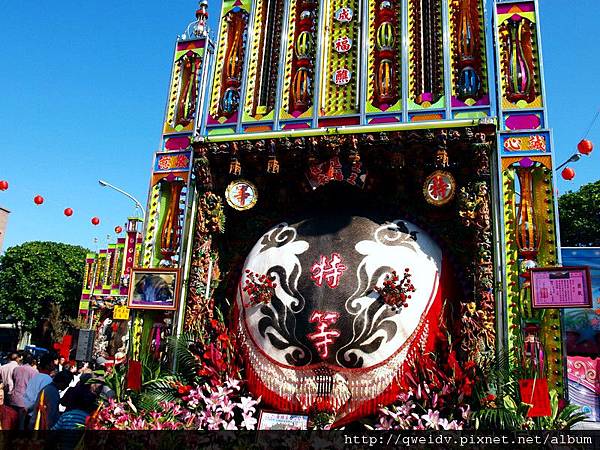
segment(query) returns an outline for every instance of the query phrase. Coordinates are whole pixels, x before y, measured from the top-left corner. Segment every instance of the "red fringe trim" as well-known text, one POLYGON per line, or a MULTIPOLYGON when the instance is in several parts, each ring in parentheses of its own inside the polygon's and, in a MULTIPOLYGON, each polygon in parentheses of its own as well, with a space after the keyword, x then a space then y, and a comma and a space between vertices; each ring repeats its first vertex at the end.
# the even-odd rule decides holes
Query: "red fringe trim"
POLYGON ((246 371, 248 384, 250 392, 252 392, 255 397, 261 396, 261 402, 270 406, 278 410, 289 412, 301 412, 302 410, 301 405, 297 402, 293 402, 282 397, 270 390, 260 381, 252 367, 246 362, 246 371))

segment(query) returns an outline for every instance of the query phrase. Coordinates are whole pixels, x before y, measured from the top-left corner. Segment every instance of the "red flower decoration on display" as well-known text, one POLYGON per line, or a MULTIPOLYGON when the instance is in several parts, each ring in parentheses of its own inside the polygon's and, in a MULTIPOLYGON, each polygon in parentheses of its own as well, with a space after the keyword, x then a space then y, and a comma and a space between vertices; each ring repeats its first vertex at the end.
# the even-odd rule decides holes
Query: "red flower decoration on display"
POLYGON ((36 195, 33 200, 36 205, 40 205, 43 204, 44 200, 44 198, 40 195, 36 195))
POLYGON ((173 381, 172 386, 177 389, 179 395, 182 396, 186 396, 191 392, 192 388, 193 387, 189 385, 185 385, 180 382, 174 382, 173 381))
POLYGON ((490 393, 491 394, 486 395, 485 397, 481 398, 480 402, 482 406, 489 408, 495 407, 495 403, 496 397, 495 395, 490 393))
POLYGON ((243 290, 248 296, 250 301, 249 306, 255 306, 259 304, 266 304, 270 302, 277 286, 275 282, 275 277, 264 275, 266 274, 260 275, 256 274, 249 270, 246 270, 247 278, 243 290))
POLYGON ((381 297, 386 304, 399 311, 404 307, 408 307, 408 301, 411 297, 410 293, 417 291, 411 281, 410 269, 406 268, 402 278, 402 280, 394 270, 386 278, 382 287, 375 286, 375 290, 381 297))

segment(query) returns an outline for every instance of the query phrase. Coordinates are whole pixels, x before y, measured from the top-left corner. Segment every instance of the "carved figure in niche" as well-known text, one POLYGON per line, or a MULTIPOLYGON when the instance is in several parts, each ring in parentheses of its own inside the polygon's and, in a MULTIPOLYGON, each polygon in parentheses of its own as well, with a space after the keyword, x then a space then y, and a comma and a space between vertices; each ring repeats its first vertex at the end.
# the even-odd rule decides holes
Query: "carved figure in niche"
POLYGON ((514 103, 523 100, 529 104, 536 98, 535 69, 533 47, 533 42, 532 25, 530 21, 520 16, 509 18, 502 26, 503 40, 502 65, 504 66, 505 78, 505 94, 508 100, 514 103))
POLYGON ((243 67, 247 36, 246 30, 247 26, 248 14, 239 8, 235 8, 225 16, 227 34, 226 41, 226 49, 223 68, 223 73, 221 79, 220 114, 226 117, 230 117, 238 110, 240 99, 239 89, 241 84, 241 75, 243 67))
POLYGON ((174 121, 173 127, 181 126, 185 127, 191 123, 194 119, 197 102, 198 91, 197 76, 201 60, 195 53, 190 51, 182 57, 179 63, 182 67, 179 82, 178 80, 179 89, 174 121))

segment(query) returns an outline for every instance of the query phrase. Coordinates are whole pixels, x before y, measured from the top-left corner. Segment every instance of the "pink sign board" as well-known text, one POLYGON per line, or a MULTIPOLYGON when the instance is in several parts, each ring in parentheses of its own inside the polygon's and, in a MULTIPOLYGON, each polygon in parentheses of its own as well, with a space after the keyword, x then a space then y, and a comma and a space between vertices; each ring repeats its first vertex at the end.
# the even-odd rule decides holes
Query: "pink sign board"
POLYGON ((532 303, 534 308, 571 308, 592 307, 592 302, 591 281, 589 267, 550 267, 548 268, 536 268, 531 270, 531 279, 532 303))

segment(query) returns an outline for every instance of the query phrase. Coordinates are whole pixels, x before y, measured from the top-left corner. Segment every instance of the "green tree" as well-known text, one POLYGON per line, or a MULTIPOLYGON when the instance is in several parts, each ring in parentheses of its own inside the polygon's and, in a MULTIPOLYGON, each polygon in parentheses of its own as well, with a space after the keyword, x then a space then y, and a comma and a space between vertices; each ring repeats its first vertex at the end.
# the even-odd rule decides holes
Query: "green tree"
POLYGON ((59 306, 65 315, 73 316, 77 313, 82 287, 85 257, 88 251, 83 247, 60 243, 35 241, 9 248, 4 255, 0 257, 0 316, 20 322, 23 329, 32 330, 42 319, 50 317, 52 305, 59 306))
POLYGON ((561 242, 563 246, 585 247, 586 246, 600 246, 600 179, 598 181, 584 185, 577 191, 573 192, 570 191, 560 197, 558 201, 559 207, 561 242))

